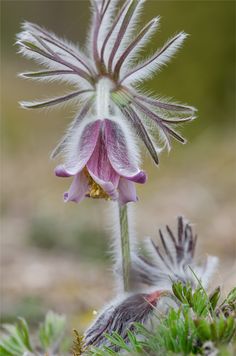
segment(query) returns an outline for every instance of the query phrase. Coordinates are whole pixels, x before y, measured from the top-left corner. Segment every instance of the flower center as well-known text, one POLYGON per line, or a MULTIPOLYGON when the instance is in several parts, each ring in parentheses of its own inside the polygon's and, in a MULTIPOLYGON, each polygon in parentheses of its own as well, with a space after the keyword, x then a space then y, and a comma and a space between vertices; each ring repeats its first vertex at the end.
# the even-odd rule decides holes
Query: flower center
POLYGON ((106 193, 100 185, 96 183, 90 175, 86 167, 84 168, 84 172, 88 180, 89 191, 88 191, 87 195, 92 198, 97 199, 101 198, 106 200, 110 200, 110 196, 106 193))

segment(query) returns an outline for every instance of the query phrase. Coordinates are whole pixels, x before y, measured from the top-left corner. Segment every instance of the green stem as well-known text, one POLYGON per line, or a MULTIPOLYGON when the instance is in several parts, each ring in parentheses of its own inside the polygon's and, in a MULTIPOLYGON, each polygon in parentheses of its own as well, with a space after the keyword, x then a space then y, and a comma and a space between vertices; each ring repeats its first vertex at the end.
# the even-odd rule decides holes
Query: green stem
POLYGON ((124 291, 130 291, 130 268, 131 264, 130 249, 129 233, 128 216, 127 205, 123 205, 125 206, 119 206, 120 228, 121 241, 122 263, 122 269, 123 281, 124 291))

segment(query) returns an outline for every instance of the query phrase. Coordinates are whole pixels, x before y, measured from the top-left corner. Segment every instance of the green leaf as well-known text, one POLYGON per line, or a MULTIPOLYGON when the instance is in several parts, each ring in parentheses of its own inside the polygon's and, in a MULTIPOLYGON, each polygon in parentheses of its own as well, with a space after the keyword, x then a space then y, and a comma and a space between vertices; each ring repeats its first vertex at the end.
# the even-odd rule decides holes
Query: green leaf
POLYGON ((47 349, 53 346, 54 343, 61 339, 65 330, 65 317, 60 315, 58 315, 51 311, 49 311, 46 316, 44 323, 40 325, 39 332, 39 339, 41 344, 43 348, 47 349))
POLYGON ((181 282, 175 282, 174 284, 173 282, 172 289, 172 290, 174 294, 177 298, 178 300, 182 302, 184 301, 183 294, 183 286, 181 282))
POLYGON ((197 328, 197 333, 201 340, 206 341, 211 339, 211 329, 209 324, 206 320, 202 319, 200 319, 195 321, 195 324, 197 328))
POLYGON ((225 324, 224 334, 222 336, 221 341, 226 343, 230 342, 233 337, 235 338, 235 342, 236 340, 236 322, 235 318, 232 317, 228 317, 225 321, 226 326, 225 324))
POLYGON ((0 345, 2 352, 3 355, 22 356, 26 351, 31 352, 34 350, 33 349, 30 342, 28 326, 25 320, 21 318, 19 318, 19 320, 18 324, 14 325, 8 324, 3 325, 3 327, 7 333, 7 335, 0 341, 0 345))
POLYGON ((25 319, 19 317, 19 324, 17 328, 17 331, 18 333, 21 337, 24 344, 27 348, 28 350, 33 351, 33 349, 31 345, 29 334, 29 330, 27 322, 26 323, 25 319))
POLYGON ((211 333, 211 339, 212 341, 216 341, 218 338, 217 322, 216 320, 216 322, 212 322, 210 325, 211 333))
POLYGON ((127 345, 123 338, 116 332, 115 331, 112 335, 106 334, 105 335, 106 337, 112 344, 117 346, 124 350, 129 351, 130 349, 127 345))
POLYGON ((226 327, 226 320, 222 317, 220 318, 219 318, 217 322, 218 340, 221 340, 224 334, 226 327))
POLYGON ((228 295, 226 299, 226 302, 230 304, 233 303, 235 303, 236 301, 236 287, 232 289, 228 295))
POLYGON ((221 292, 220 287, 217 287, 210 296, 209 299, 211 306, 212 310, 214 311, 216 307, 220 297, 221 292))

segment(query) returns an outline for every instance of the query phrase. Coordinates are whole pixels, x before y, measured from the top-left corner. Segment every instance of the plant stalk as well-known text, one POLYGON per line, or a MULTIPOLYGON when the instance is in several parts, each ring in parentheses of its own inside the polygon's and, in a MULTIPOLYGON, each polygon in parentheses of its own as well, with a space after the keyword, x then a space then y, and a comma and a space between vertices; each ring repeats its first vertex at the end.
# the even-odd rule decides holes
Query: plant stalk
POLYGON ((121 244, 121 248, 122 268, 123 281, 124 291, 126 292, 130 291, 130 270, 131 266, 130 245, 129 235, 128 214, 128 208, 126 204, 122 206, 120 204, 119 207, 120 229, 121 244))

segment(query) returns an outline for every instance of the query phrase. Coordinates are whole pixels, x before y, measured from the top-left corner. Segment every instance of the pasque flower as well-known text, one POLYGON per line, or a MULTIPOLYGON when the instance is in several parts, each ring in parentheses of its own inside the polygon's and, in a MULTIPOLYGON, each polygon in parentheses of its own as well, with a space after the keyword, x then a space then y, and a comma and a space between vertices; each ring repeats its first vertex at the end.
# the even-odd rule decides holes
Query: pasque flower
POLYGON ((116 121, 107 119, 94 121, 93 119, 88 123, 80 128, 82 131, 78 138, 71 138, 69 154, 66 166, 58 166, 56 169, 56 175, 62 177, 75 176, 72 184, 68 193, 65 193, 65 200, 69 200, 79 202, 88 194, 92 198, 102 197, 106 199, 111 198, 115 200, 119 200, 121 204, 136 200, 136 194, 133 182, 144 183, 146 179, 145 173, 140 171, 135 161, 135 157, 127 143, 125 135, 126 131, 122 130, 122 126, 116 121))
POLYGON ((56 174, 60 176, 74 176, 74 180, 69 191, 65 196, 66 200, 80 201, 84 196, 118 199, 122 202, 135 201, 136 197, 134 182, 145 183, 145 174, 139 168, 139 159, 137 143, 137 138, 141 139, 155 162, 158 163, 158 154, 163 144, 170 148, 170 141, 171 137, 185 144, 184 139, 173 127, 193 119, 195 109, 191 107, 168 102, 145 95, 137 88, 138 84, 149 78, 164 65, 182 44, 187 35, 182 31, 171 39, 150 57, 137 64, 137 57, 158 27, 159 18, 155 18, 147 24, 135 35, 134 29, 145 1, 133 0, 124 1, 119 9, 120 1, 114 0, 94 1, 91 4, 93 15, 87 47, 83 52, 77 47, 60 39, 53 34, 35 24, 24 22, 23 31, 19 34, 17 43, 22 54, 33 59, 46 66, 47 70, 20 74, 25 78, 44 80, 56 80, 68 82, 73 85, 74 91, 60 97, 38 102, 21 102, 22 107, 30 109, 49 107, 61 104, 71 100, 77 100, 80 110, 67 132, 52 154, 53 159, 60 153, 65 153, 64 167, 60 166, 56 170, 56 174))
POLYGON ((195 262, 194 256, 197 239, 190 224, 181 217, 178 218, 177 234, 173 233, 169 226, 166 226, 167 232, 166 236, 160 229, 160 236, 161 244, 157 244, 152 241, 148 242, 147 249, 145 257, 137 252, 133 251, 132 256, 132 265, 131 278, 133 278, 133 286, 138 290, 142 289, 142 292, 133 292, 133 294, 125 294, 114 300, 103 309, 93 323, 85 333, 85 342, 87 346, 107 346, 119 352, 119 348, 113 345, 105 335, 111 335, 116 331, 128 344, 128 331, 138 332, 135 329, 135 323, 143 323, 146 327, 150 327, 158 321, 157 315, 163 315, 169 312, 172 307, 178 307, 178 301, 175 297, 172 287, 174 282, 180 282, 185 285, 191 285, 193 290, 198 287, 200 282, 203 287, 207 288, 209 282, 215 270, 218 261, 217 257, 209 256, 205 264, 199 264, 195 262))

